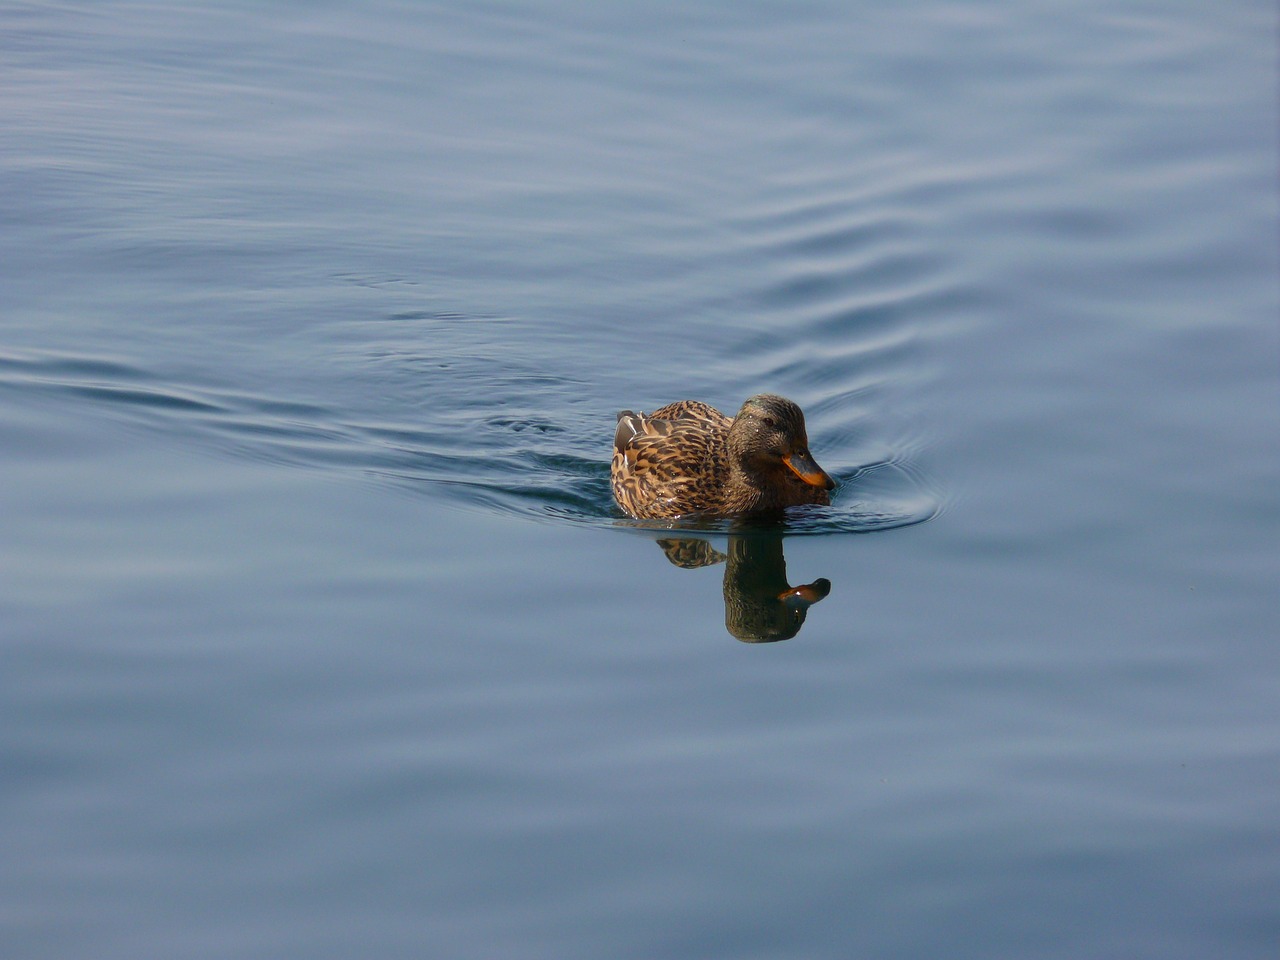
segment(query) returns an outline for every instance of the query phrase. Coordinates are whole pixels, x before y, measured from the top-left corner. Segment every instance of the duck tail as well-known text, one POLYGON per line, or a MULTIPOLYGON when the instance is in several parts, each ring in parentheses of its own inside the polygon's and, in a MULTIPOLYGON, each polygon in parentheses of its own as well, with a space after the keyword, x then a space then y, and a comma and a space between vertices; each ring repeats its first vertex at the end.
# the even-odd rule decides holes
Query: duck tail
POLYGON ((640 417, 631 410, 619 411, 617 422, 614 445, 616 450, 621 451, 625 450, 630 441, 641 432, 640 417))

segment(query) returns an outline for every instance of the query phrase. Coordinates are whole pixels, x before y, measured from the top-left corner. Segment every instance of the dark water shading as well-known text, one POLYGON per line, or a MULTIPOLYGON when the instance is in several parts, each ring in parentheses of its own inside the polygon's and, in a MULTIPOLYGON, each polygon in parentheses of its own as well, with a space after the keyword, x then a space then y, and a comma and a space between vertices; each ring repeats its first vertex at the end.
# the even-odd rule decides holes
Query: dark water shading
POLYGON ((1280 598, 1280 323, 1276 5, 1249 0, 831 3, 75 3, 0 4, 0 843, 0 953, 9 958, 797 958, 1273 960, 1280 937, 1280 598), (816 459, 842 482, 833 505, 768 523, 633 524, 611 505, 605 476, 615 413, 693 397, 730 410, 761 390, 791 396, 805 411, 816 459))

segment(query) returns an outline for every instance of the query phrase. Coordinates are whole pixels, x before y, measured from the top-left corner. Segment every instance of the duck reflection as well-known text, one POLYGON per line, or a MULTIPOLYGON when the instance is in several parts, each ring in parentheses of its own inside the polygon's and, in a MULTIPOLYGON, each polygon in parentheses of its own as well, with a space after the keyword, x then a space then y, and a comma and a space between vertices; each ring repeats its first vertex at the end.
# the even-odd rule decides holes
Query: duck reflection
POLYGON ((726 628, 731 635, 744 642, 753 643, 776 642, 794 637, 805 622, 808 608, 829 595, 831 582, 824 578, 795 587, 789 585, 781 535, 761 532, 748 534, 729 534, 727 554, 715 549, 709 541, 697 538, 664 538, 657 542, 670 562, 683 568, 698 568, 726 562, 723 589, 726 628))

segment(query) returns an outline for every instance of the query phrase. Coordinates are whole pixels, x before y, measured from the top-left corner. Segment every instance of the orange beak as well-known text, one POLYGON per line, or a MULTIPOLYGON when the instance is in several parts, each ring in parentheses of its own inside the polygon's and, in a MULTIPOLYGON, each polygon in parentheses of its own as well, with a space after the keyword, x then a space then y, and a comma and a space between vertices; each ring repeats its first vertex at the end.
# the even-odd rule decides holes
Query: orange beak
POLYGON ((806 584, 795 587, 789 587, 778 595, 778 600, 785 602, 792 601, 795 606, 806 607, 820 601, 830 593, 831 586, 830 581, 824 577, 811 584, 806 584))
POLYGON ((836 485, 833 479, 823 470, 816 463, 806 451, 802 451, 783 456, 783 461, 790 470, 800 479, 807 484, 827 490, 832 490, 836 485))

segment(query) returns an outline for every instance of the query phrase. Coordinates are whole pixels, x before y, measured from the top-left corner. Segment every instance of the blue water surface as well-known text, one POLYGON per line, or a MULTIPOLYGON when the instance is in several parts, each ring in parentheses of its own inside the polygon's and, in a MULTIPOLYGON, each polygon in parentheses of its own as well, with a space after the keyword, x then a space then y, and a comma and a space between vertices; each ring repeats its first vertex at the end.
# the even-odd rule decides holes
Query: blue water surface
POLYGON ((1261 2, 801 3, 137 3, 8 3, 0 16, 0 854, 0 940, 5 958, 1081 958, 1267 958, 1280 943, 1280 253, 1274 4, 1261 2), (729 411, 762 390, 789 395, 805 408, 815 458, 842 483, 830 508, 795 511, 782 524, 635 525, 610 503, 607 462, 616 412, 697 397, 729 411))

